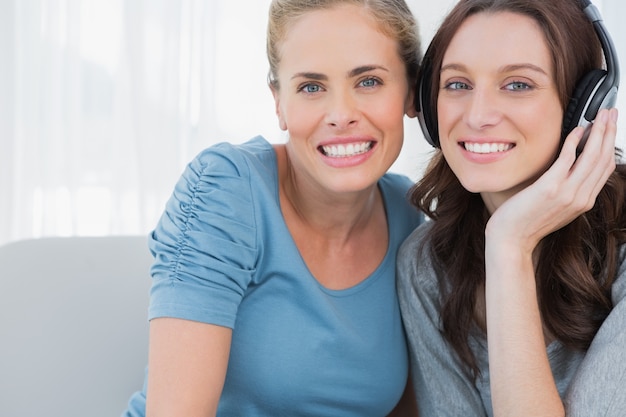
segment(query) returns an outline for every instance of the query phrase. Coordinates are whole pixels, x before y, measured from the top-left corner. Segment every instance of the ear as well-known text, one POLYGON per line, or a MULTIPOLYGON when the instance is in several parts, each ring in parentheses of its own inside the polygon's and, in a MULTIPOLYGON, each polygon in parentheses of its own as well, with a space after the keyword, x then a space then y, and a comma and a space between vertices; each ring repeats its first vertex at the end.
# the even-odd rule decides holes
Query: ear
POLYGON ((279 124, 279 128, 284 131, 288 130, 287 129, 287 125, 282 114, 280 106, 280 95, 276 88, 270 84, 270 89, 272 93, 274 99, 275 105, 275 112, 277 116, 279 124))
POLYGON ((415 92, 415 88, 410 88, 405 104, 405 114, 410 118, 414 118, 417 116, 417 112, 415 106, 414 100, 415 92))

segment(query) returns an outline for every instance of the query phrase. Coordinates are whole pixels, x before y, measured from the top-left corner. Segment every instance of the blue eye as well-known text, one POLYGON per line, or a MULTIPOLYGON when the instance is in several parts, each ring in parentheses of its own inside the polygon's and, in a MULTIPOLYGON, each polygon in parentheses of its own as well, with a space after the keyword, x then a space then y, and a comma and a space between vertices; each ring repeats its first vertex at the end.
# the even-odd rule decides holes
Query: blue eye
POLYGON ((505 86, 505 89, 512 91, 520 91, 527 90, 532 88, 529 84, 521 81, 516 81, 510 83, 505 86))
POLYGON ((459 81, 454 81, 448 83, 444 85, 444 89, 453 90, 459 90, 466 89, 466 90, 470 89, 470 86, 466 83, 459 81))
POLYGON ((321 87, 319 85, 315 84, 303 84, 298 90, 298 91, 302 91, 306 93, 312 94, 321 91, 321 87))
POLYGON ((374 78, 367 78, 360 82, 360 85, 367 88, 371 88, 376 86, 380 84, 380 82, 378 79, 374 78))

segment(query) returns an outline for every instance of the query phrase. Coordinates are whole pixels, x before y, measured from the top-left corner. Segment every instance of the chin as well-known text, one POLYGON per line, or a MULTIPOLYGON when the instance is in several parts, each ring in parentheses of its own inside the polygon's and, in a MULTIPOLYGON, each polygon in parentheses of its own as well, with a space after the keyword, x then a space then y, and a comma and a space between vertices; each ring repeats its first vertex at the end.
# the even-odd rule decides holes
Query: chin
POLYGON ((459 178, 459 180, 461 184, 468 192, 475 193, 479 193, 485 191, 485 183, 484 181, 476 180, 463 180, 459 178))
POLYGON ((488 180, 482 179, 474 179, 470 181, 460 181, 462 186, 470 193, 498 192, 502 191, 507 188, 501 184, 493 184, 488 180))

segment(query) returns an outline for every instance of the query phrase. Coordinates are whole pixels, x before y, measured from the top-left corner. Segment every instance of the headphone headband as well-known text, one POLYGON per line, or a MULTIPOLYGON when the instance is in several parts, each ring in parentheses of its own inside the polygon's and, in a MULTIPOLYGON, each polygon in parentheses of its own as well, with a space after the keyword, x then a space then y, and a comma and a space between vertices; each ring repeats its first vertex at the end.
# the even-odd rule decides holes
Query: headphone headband
POLYGON ((598 9, 589 0, 580 0, 583 6, 583 10, 593 25, 602 46, 606 65, 606 75, 596 94, 590 99, 590 103, 583 117, 591 123, 600 109, 614 106, 616 101, 620 75, 619 70, 619 63, 617 59, 617 53, 608 31, 604 25, 602 18, 598 9))

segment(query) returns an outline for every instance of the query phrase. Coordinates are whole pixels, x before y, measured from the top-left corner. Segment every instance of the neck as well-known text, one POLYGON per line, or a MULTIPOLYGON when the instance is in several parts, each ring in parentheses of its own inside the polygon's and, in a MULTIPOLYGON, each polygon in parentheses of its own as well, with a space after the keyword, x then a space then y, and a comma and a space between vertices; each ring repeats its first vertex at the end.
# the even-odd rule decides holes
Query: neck
POLYGON ((322 188, 317 184, 304 177, 300 176, 291 166, 285 152, 277 151, 279 158, 279 183, 281 199, 281 205, 284 215, 294 217, 313 231, 324 235, 330 240, 345 240, 355 231, 366 227, 374 216, 378 214, 377 208, 383 206, 376 183, 364 190, 349 192, 334 192, 322 188))

